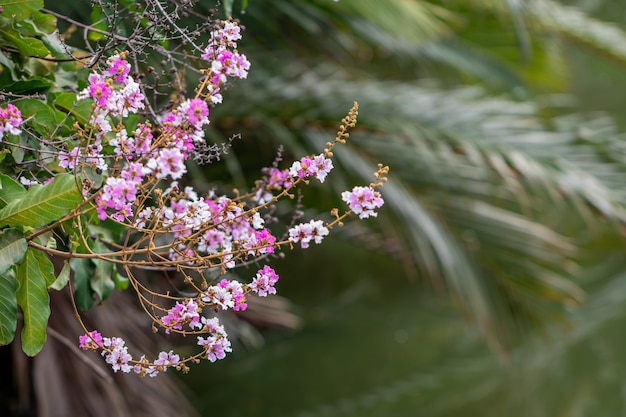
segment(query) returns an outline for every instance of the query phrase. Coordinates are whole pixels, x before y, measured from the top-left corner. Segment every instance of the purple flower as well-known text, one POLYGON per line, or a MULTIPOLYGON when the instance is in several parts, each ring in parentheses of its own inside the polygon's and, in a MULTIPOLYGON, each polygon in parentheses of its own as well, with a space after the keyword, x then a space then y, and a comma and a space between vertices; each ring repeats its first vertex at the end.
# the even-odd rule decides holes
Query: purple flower
POLYGON ((347 203, 350 209, 362 219, 369 217, 375 217, 378 215, 374 210, 381 207, 384 203, 384 201, 381 197, 379 192, 374 190, 372 187, 355 186, 351 191, 344 191, 341 195, 343 201, 347 203))

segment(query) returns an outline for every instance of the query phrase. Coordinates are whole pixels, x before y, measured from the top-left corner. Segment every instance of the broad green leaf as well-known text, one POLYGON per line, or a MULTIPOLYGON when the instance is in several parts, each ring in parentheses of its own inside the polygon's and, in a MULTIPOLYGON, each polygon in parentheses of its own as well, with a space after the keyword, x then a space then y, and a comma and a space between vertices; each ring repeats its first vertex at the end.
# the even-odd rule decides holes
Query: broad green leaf
POLYGON ((11 27, 5 27, 0 30, 0 36, 13 45, 24 55, 28 56, 41 57, 48 55, 49 51, 41 40, 35 38, 25 37, 17 30, 11 27))
POLYGON ((88 100, 83 100, 77 103, 76 94, 74 93, 61 93, 56 96, 54 103, 55 107, 67 113, 74 115, 79 123, 84 124, 89 120, 92 112, 92 102, 88 100))
MULTIPOLYGON (((44 93, 54 84, 51 80, 39 77, 31 77, 27 80, 21 80, 3 87, 4 90, 17 94, 23 94, 44 93)), ((45 104, 40 100, 30 99, 16 102, 14 104, 23 112, 20 106, 20 102, 37 102, 45 106, 45 104)), ((37 114, 37 119, 39 118, 39 114, 37 114)))
POLYGON ((24 119, 34 115, 37 116, 30 120, 29 124, 34 126, 36 128, 42 128, 44 133, 53 132, 58 124, 55 115, 55 110, 40 100, 32 99, 18 100, 15 104, 20 110, 24 119))
POLYGON ((70 276, 71 267, 69 261, 65 260, 63 268, 52 284, 50 284, 48 288, 56 290, 60 290, 64 288, 67 284, 69 280, 70 276))
POLYGON ((19 183, 12 178, 4 174, 0 173, 0 208, 5 207, 9 202, 21 199, 26 193, 26 189, 19 183))
POLYGON ((34 12, 43 8, 44 4, 43 0, 0 0, 0 6, 2 10, 1 16, 14 20, 21 20, 29 17, 34 12))
POLYGON ((43 252, 30 248, 17 269, 17 280, 19 285, 17 292, 17 301, 22 311, 24 318, 24 327, 21 334, 22 349, 29 356, 34 356, 40 351, 46 340, 46 328, 50 313, 48 287, 55 279, 53 266, 51 262, 43 252))
POLYGON ((90 284, 90 281, 95 269, 93 262, 89 259, 77 258, 72 258, 70 261, 71 268, 74 274, 73 275, 74 289, 75 287, 74 297, 77 307, 82 310, 87 310, 91 308, 95 302, 95 296, 90 284))
POLYGON ((53 181, 48 184, 40 186, 33 186, 29 189, 24 197, 18 200, 9 202, 4 208, 0 209, 0 227, 7 225, 14 226, 24 225, 22 226, 40 227, 54 221, 58 220, 74 208, 82 201, 82 197, 76 185, 74 176, 70 174, 58 174, 53 181))
POLYGON ((17 301, 16 297, 17 281, 13 270, 10 270, 0 275, 0 345, 5 345, 10 343, 13 341, 16 329, 17 321, 17 301))
POLYGON ((16 229, 5 229, 0 235, 0 275, 5 273, 10 267, 21 261, 28 247, 27 242, 24 237, 24 234, 16 229))
POLYGON ((57 18, 51 15, 37 11, 31 17, 33 23, 41 33, 46 34, 52 34, 56 30, 57 26, 57 18))

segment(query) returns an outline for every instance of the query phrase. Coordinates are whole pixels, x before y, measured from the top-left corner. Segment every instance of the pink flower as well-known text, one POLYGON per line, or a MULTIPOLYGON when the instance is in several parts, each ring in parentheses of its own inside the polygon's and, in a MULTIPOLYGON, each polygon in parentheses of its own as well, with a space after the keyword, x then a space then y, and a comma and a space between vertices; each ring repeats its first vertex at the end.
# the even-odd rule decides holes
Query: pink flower
POLYGON ((149 153, 152 144, 153 136, 150 128, 144 124, 139 124, 134 132, 133 132, 135 140, 134 148, 133 150, 136 155, 140 157, 145 155, 149 153))
POLYGON ((270 168, 268 176, 268 187, 277 189, 288 188, 293 184, 293 179, 290 170, 280 170, 276 168, 270 168))
POLYGON ((79 337, 79 347, 84 350, 95 350, 103 347, 103 340, 102 336, 99 332, 94 330, 86 334, 79 337))
POLYGON ((305 178, 313 174, 310 168, 313 162, 310 158, 306 157, 302 157, 299 161, 295 161, 292 165, 289 170, 290 175, 295 178, 305 178))
POLYGON ((213 336, 218 336, 227 337, 227 333, 225 331, 224 327, 220 324, 219 319, 215 317, 211 318, 202 317, 201 322, 203 326, 202 330, 208 333, 213 336))
POLYGON ((199 336, 197 339, 197 344, 205 349, 206 357, 212 362, 225 357, 227 352, 232 352, 231 344, 223 327, 217 318, 212 318, 208 319, 203 316, 202 321, 204 325, 203 330, 209 333, 209 337, 203 337, 199 336))
POLYGON ((255 232, 254 239, 255 246, 265 246, 257 250, 261 254, 274 253, 274 248, 272 245, 276 242, 276 238, 270 233, 268 229, 264 228, 264 229, 255 232))
POLYGON ((179 355, 175 354, 171 350, 168 352, 163 351, 159 353, 158 358, 154 362, 158 370, 162 370, 163 372, 167 371, 168 367, 176 366, 180 364, 180 359, 179 355))
POLYGON ((67 169, 74 170, 76 165, 77 159, 80 149, 78 146, 69 151, 59 151, 59 159, 58 164, 62 167, 67 169))
POLYGON ((109 144, 114 146, 114 151, 115 155, 122 156, 127 156, 134 151, 134 145, 132 139, 129 138, 125 129, 122 129, 116 133, 114 138, 110 140, 109 144))
POLYGON ((156 178, 163 179, 169 176, 173 179, 180 179, 186 171, 186 168, 184 163, 185 157, 179 149, 175 148, 165 148, 160 150, 156 158, 152 158, 148 161, 147 166, 149 168, 155 173, 156 178))
POLYGON ((239 311, 245 311, 247 308, 245 293, 242 284, 237 281, 224 279, 218 283, 218 286, 224 289, 230 293, 232 297, 233 303, 232 310, 239 311))
POLYGON ((219 309, 226 310, 235 306, 235 299, 233 293, 227 288, 217 285, 219 286, 211 286, 203 293, 202 297, 202 301, 212 305, 216 311, 219 309))
POLYGON ((18 128, 23 122, 20 110, 12 104, 8 103, 6 109, 0 109, 0 140, 2 140, 5 132, 7 132, 16 135, 20 134, 21 130, 18 128))
POLYGON ((119 221, 124 221, 125 218, 132 217, 133 212, 131 203, 135 201, 137 192, 137 187, 138 183, 127 178, 121 177, 108 177, 102 189, 102 193, 95 198, 99 219, 104 220, 107 216, 106 209, 112 209, 117 210, 117 213, 112 214, 111 217, 119 221))
MULTIPOLYGON (((237 52, 237 40, 241 39, 240 28, 233 22, 223 22, 223 27, 215 30, 211 34, 209 44, 202 55, 202 58, 210 62, 210 66, 212 73, 211 82, 215 88, 225 82, 228 77, 246 78, 250 67, 250 63, 246 56, 237 52)), ((215 92, 212 91, 210 95, 211 101, 215 92)))
POLYGON ((109 64, 108 69, 106 72, 108 75, 114 77, 115 82, 119 83, 123 83, 127 80, 127 76, 130 71, 130 64, 119 56, 118 54, 113 57, 109 58, 109 64))
POLYGON ((199 129, 204 125, 209 124, 208 116, 209 112, 208 107, 205 101, 198 98, 193 98, 195 99, 188 100, 182 103, 179 107, 179 111, 183 111, 188 121, 194 128, 199 129))
POLYGON ((106 108, 108 99, 112 96, 112 91, 103 80, 102 82, 98 76, 94 77, 90 76, 89 78, 91 82, 88 88, 88 96, 92 98, 96 103, 99 107, 106 108))
POLYGON ((121 178, 139 186, 142 182, 144 174, 144 166, 140 163, 134 162, 127 165, 121 173, 121 178))
POLYGON ((232 352, 231 343, 227 338, 220 336, 211 336, 207 338, 202 337, 198 337, 198 345, 204 347, 206 356, 211 362, 214 362, 225 357, 227 352, 232 352))
POLYGON ((352 191, 344 191, 341 195, 343 201, 347 203, 350 209, 362 219, 369 217, 375 217, 378 215, 374 210, 381 207, 384 203, 384 201, 381 197, 379 192, 374 190, 372 187, 355 186, 352 191))
POLYGON ((264 297, 270 294, 276 294, 276 289, 273 287, 279 278, 275 271, 267 265, 257 272, 256 276, 250 284, 250 288, 260 296, 264 297))
POLYGON ((313 241, 317 244, 321 243, 323 237, 329 234, 329 230, 323 225, 323 221, 319 220, 312 220, 308 223, 302 223, 295 226, 289 230, 289 240, 295 243, 300 242, 302 248, 308 248, 310 242, 313 241))
POLYGON ((322 183, 323 183, 326 177, 333 167, 332 160, 325 158, 323 154, 320 154, 313 159, 309 168, 309 172, 322 183))
POLYGON ((199 308, 198 304, 194 300, 190 299, 184 303, 180 302, 176 302, 175 306, 169 310, 167 315, 161 318, 161 322, 166 326, 165 330, 166 334, 169 334, 171 329, 182 330, 182 325, 186 324, 192 329, 201 327, 200 321, 199 308))

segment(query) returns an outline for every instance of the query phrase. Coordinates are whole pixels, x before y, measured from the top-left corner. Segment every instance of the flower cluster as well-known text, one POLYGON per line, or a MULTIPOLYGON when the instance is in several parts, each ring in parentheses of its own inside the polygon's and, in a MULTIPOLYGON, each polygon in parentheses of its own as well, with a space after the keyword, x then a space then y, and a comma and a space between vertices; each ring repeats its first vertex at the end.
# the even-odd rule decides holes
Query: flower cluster
POLYGON ((325 236, 329 234, 328 228, 324 226, 323 222, 320 220, 311 220, 310 222, 299 224, 289 229, 289 240, 294 243, 300 242, 302 248, 308 248, 311 241, 313 241, 317 244, 320 244, 325 236))
POLYGON ((378 215, 374 210, 381 207, 384 203, 380 193, 370 186, 369 187, 357 186, 350 191, 344 191, 341 195, 343 201, 347 203, 350 209, 362 219, 370 217, 375 217, 378 215))
POLYGON ((246 78, 250 67, 250 64, 245 55, 238 53, 237 49, 237 41, 241 39, 241 31, 239 27, 236 23, 229 21, 225 21, 222 26, 217 28, 211 32, 211 36, 207 47, 201 57, 211 63, 211 70, 210 83, 212 87, 208 90, 210 91, 209 100, 214 103, 218 103, 222 101, 222 97, 219 92, 219 86, 227 80, 227 77, 246 78))
POLYGON ((276 294, 276 290, 274 286, 278 280, 278 276, 272 268, 266 265, 263 269, 258 271, 256 276, 250 285, 250 288, 260 296, 264 297, 270 294, 276 294))
POLYGON ((128 348, 125 341, 121 338, 117 337, 104 337, 97 331, 92 331, 79 337, 79 347, 84 350, 101 350, 101 354, 105 358, 105 362, 109 364, 114 372, 120 371, 124 373, 128 373, 132 371, 143 376, 148 376, 155 377, 159 372, 164 372, 170 367, 180 367, 181 363, 179 355, 174 354, 172 351, 167 352, 163 351, 159 353, 157 359, 150 363, 143 355, 140 360, 133 360, 133 356, 128 353, 128 348))
POLYGON ((205 144, 205 129, 209 124, 210 107, 222 102, 221 90, 228 77, 245 78, 250 65, 245 56, 237 52, 237 42, 242 36, 236 22, 224 21, 212 31, 209 45, 202 56, 207 61, 207 68, 193 98, 187 99, 151 123, 125 123, 129 116, 143 109, 143 94, 130 74, 130 65, 121 53, 110 58, 105 69, 90 75, 89 84, 78 96, 93 101, 93 111, 86 125, 79 132, 80 142, 61 154, 59 165, 75 172, 88 166, 99 169, 103 176, 100 184, 87 185, 83 191, 86 201, 91 202, 100 220, 111 219, 130 229, 129 238, 117 253, 123 253, 123 265, 156 329, 163 329, 166 334, 196 335, 201 352, 184 360, 172 352, 161 352, 155 360, 133 359, 123 339, 102 337, 97 331, 85 331, 78 341, 82 349, 100 351, 115 372, 134 372, 144 376, 154 376, 170 367, 186 370, 186 363, 206 359, 212 362, 223 358, 232 350, 229 338, 217 315, 224 310, 245 311, 249 296, 265 297, 275 293, 279 275, 268 265, 263 266, 247 284, 234 279, 215 279, 216 274, 232 274, 235 267, 261 261, 286 247, 291 248, 298 243, 305 249, 313 242, 319 244, 334 226, 341 226, 344 218, 353 213, 362 218, 375 216, 383 201, 376 188, 381 186, 388 168, 380 166, 375 176, 379 182, 341 193, 350 210, 339 214, 338 208, 332 211, 336 218, 330 222, 312 220, 290 227, 280 239, 270 231, 271 213, 274 204, 281 198, 292 198, 294 189, 315 179, 323 183, 333 168, 332 149, 348 137, 347 130, 356 124, 357 106, 344 118, 334 143, 328 142, 322 153, 301 157, 285 169, 267 168, 252 190, 246 193, 236 192, 234 197, 211 191, 201 194, 189 186, 178 186, 187 171, 186 163, 190 154, 205 144), (184 295, 155 293, 132 276, 132 266, 147 266, 155 269, 166 268, 178 271, 188 288, 184 295))
POLYGON ((291 177, 296 178, 306 178, 311 176, 317 179, 322 183, 324 182, 326 177, 333 167, 332 161, 321 154, 312 158, 308 157, 303 157, 298 161, 294 162, 289 170, 291 177))
MULTIPOLYGON (((253 292, 263 297, 276 293, 275 285, 279 278, 274 269, 267 265, 258 271, 255 277, 250 284, 242 284, 237 281, 224 279, 217 284, 210 287, 198 295, 197 299, 186 299, 175 303, 160 320, 160 325, 164 327, 167 335, 173 330, 193 332, 209 336, 197 336, 197 344, 204 350, 197 356, 206 358, 212 362, 225 357, 227 352, 231 352, 231 343, 225 330, 216 317, 210 318, 202 315, 203 306, 209 306, 215 312, 222 310, 232 309, 236 311, 242 311, 247 308, 246 295, 253 292)), ((151 363, 144 357, 135 361, 129 353, 124 341, 120 338, 105 338, 97 331, 91 331, 79 337, 79 347, 84 350, 101 350, 106 362, 110 364, 115 372, 120 371, 127 373, 133 371, 142 375, 156 376, 159 371, 164 371, 168 367, 179 367, 181 363, 179 356, 170 353, 161 352, 158 359, 151 363)))
POLYGON ((11 134, 18 135, 21 133, 21 129, 19 127, 23 122, 20 110, 14 105, 9 103, 6 108, 0 110, 0 141, 4 138, 5 132, 11 134))

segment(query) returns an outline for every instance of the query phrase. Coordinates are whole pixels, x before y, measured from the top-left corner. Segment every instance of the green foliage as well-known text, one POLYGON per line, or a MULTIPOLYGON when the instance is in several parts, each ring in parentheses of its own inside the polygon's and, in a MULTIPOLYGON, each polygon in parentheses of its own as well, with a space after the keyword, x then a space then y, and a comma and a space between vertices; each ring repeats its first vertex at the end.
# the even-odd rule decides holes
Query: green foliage
POLYGON ((52 222, 58 220, 75 208, 82 202, 82 196, 76 185, 76 178, 70 174, 58 174, 50 184, 33 186, 24 194, 22 198, 13 200, 0 210, 0 226, 21 226, 40 227, 52 222))
POLYGON ((17 268, 17 302, 22 311, 24 319, 24 325, 21 335, 22 349, 28 356, 35 356, 45 344, 47 323, 50 313, 48 287, 55 281, 54 268, 47 256, 41 251, 29 248, 26 253, 24 258, 17 268))
POLYGON ((69 281, 70 277, 71 268, 69 263, 70 262, 66 260, 63 265, 63 267, 59 273, 55 280, 49 287, 50 289, 59 290, 65 288, 69 281))
POLYGON ((11 343, 13 340, 15 335, 17 323, 17 308, 18 310, 16 294, 18 284, 13 269, 6 271, 0 275, 0 345, 5 345, 11 343))
POLYGON ((70 261, 71 268, 74 273, 73 281, 75 290, 74 297, 77 307, 83 310, 87 310, 93 306, 96 300, 95 296, 95 292, 91 287, 91 279, 94 275, 95 267, 94 263, 90 259, 72 258, 70 261))
POLYGON ((2 17, 17 21, 25 19, 31 16, 35 12, 43 8, 44 4, 43 0, 0 0, 0 7, 2 7, 2 17))
POLYGON ((0 232, 0 274, 4 274, 12 266, 20 262, 27 249, 27 243, 22 232, 16 229, 11 228, 9 229, 5 229, 0 232))
POLYGON ((0 208, 4 207, 11 201, 17 200, 22 198, 26 193, 26 189, 19 183, 7 175, 0 173, 0 208))
MULTIPOLYGON (((90 261, 96 266, 90 281, 90 286, 94 292, 99 298, 102 301, 106 300, 110 295, 116 286, 113 277, 113 273, 115 265, 112 263, 102 259, 94 259, 90 261)), ((107 253, 109 251, 105 244, 98 240, 95 240, 93 250, 97 253, 107 253)))
POLYGON ((54 105, 56 108, 74 116, 79 123, 84 125, 91 115, 92 109, 91 103, 84 101, 77 102, 76 95, 75 93, 64 92, 54 95, 54 105))

